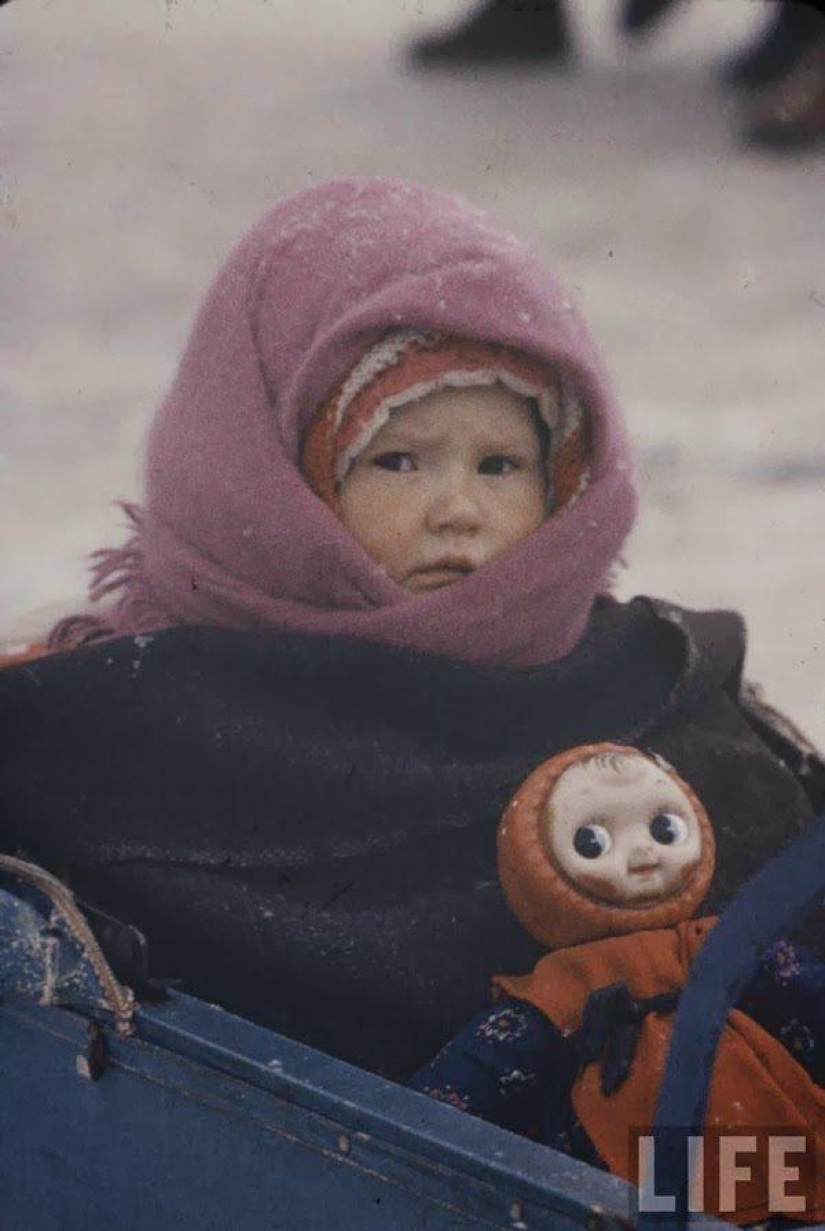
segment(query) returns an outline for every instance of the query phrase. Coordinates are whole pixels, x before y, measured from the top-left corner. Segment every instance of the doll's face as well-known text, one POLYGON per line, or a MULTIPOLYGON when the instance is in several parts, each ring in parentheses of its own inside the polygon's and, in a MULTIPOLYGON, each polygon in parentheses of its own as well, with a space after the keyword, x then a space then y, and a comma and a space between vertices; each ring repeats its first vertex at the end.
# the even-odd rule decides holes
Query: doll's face
POLYGON ((666 898, 683 887, 692 878, 701 850, 701 831, 690 800, 669 774, 645 757, 608 753, 571 767, 561 775, 549 799, 547 809, 548 836, 555 861, 569 879, 599 901, 640 907, 666 898))
POLYGON ((547 499, 546 470, 532 402, 500 385, 490 387, 442 389, 394 412, 357 459, 340 487, 341 520, 371 557, 399 584, 412 591, 427 591, 456 582, 531 533, 545 518, 547 499))

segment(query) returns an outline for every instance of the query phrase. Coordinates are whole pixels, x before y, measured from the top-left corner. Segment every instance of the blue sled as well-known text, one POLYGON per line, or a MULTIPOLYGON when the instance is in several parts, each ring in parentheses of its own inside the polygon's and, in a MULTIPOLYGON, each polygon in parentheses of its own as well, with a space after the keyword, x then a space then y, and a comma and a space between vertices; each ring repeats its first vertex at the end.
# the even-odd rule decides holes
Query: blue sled
MULTIPOLYGON (((114 976, 97 940, 67 889, 42 869, 0 855, 0 1231, 480 1231, 495 1228, 523 1231, 609 1231, 653 1225, 649 1215, 636 1213, 637 1191, 623 1181, 184 995, 170 991, 163 1002, 138 1004, 114 976)), ((745 887, 707 943, 708 960, 682 996, 657 1124, 689 1126, 701 1118, 716 1038, 730 1001, 774 935, 800 916, 822 888, 825 826, 818 824, 808 835, 771 865, 771 920, 755 915, 745 887), (797 889, 778 919, 782 875, 797 889), (674 1054, 686 1037, 692 1050, 687 1066, 674 1054)), ((729 1224, 698 1216, 658 1217, 656 1227, 729 1228, 729 1224)), ((667 1183, 679 1184, 679 1159, 668 1164, 667 1183)))

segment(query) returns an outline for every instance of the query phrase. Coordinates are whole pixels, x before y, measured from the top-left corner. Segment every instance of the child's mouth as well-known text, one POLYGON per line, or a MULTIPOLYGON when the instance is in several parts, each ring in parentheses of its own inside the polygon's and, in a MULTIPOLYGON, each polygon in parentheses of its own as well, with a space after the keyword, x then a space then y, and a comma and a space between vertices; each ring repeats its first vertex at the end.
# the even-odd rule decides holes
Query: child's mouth
POLYGON ((411 588, 419 590, 426 590, 438 588, 456 581, 474 571, 475 566, 469 561, 463 558, 446 558, 429 565, 421 566, 412 570, 408 576, 407 583, 411 588))

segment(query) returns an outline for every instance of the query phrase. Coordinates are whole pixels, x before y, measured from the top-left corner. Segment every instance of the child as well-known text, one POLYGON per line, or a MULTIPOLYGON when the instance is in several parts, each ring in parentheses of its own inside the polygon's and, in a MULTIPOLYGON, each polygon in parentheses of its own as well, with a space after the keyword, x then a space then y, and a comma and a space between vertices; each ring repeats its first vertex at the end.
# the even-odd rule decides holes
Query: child
MULTIPOLYGON (((700 799, 669 766, 632 748, 601 744, 568 750, 543 763, 521 784, 503 817, 498 832, 499 872, 510 907, 532 935, 551 950, 528 975, 494 977, 497 1005, 478 1016, 410 1082, 416 1089, 512 1128, 528 1132, 638 1183, 630 1130, 652 1126, 679 992, 715 920, 690 918, 704 899, 714 867, 714 834, 700 799)), ((791 1132, 820 1129, 825 1121, 825 967, 785 943, 772 949, 723 1029, 715 1059, 705 1124, 746 1132, 769 1124, 791 1132)), ((739 1188, 735 1222, 752 1222, 770 1215, 767 1177, 759 1168, 739 1188)), ((825 1213, 815 1179, 825 1168, 825 1140, 820 1131, 804 1220, 819 1221, 825 1213)), ((706 1142, 707 1211, 716 1213, 713 1145, 706 1142)))
POLYGON ((743 626, 731 613, 692 614, 646 598, 622 605, 608 596, 610 573, 634 518, 635 499, 622 420, 583 321, 553 279, 520 244, 466 204, 423 186, 370 178, 322 185, 278 204, 231 253, 202 306, 171 391, 156 416, 147 441, 144 507, 128 509, 134 532, 126 546, 97 554, 90 611, 60 621, 43 655, 0 675, 4 753, 0 773, 0 843, 68 877, 78 895, 145 930, 157 973, 181 976, 193 992, 380 1073, 406 1078, 485 1002, 489 970, 522 968, 539 954, 507 913, 497 886, 492 838, 503 803, 530 767, 556 751, 584 741, 644 739, 695 783, 717 818, 719 858, 710 900, 714 909, 812 816, 821 762, 790 728, 780 728, 742 689, 743 626))

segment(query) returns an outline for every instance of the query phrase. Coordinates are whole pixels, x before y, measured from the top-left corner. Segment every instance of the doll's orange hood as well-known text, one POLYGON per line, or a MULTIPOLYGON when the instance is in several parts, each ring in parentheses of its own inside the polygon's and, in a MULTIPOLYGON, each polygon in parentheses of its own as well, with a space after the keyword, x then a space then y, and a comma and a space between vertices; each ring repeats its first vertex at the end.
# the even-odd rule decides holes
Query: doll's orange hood
POLYGON ((507 807, 498 828, 498 866, 500 880, 511 909, 529 933, 551 950, 605 937, 672 926, 693 916, 707 892, 714 869, 715 853, 713 831, 704 808, 692 789, 670 767, 662 766, 686 794, 698 818, 702 836, 702 852, 691 878, 679 891, 657 903, 640 906, 614 905, 591 897, 559 870, 550 849, 545 820, 547 802, 559 777, 573 765, 604 752, 643 755, 638 749, 610 743, 601 743, 573 748, 542 763, 520 786, 507 807))

